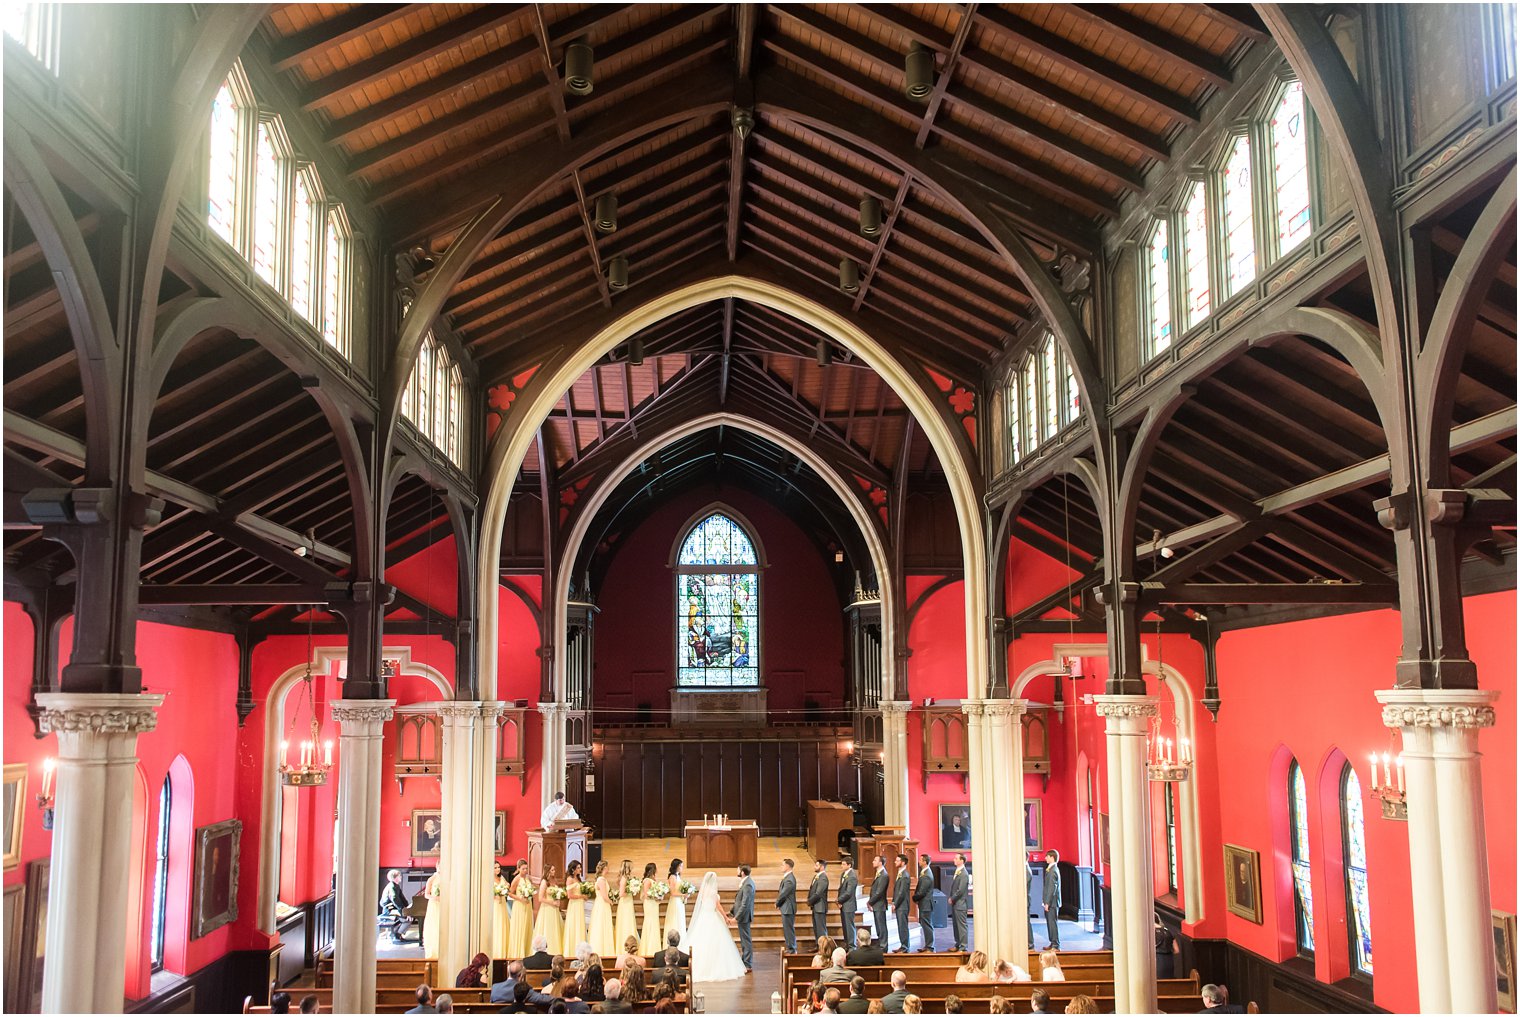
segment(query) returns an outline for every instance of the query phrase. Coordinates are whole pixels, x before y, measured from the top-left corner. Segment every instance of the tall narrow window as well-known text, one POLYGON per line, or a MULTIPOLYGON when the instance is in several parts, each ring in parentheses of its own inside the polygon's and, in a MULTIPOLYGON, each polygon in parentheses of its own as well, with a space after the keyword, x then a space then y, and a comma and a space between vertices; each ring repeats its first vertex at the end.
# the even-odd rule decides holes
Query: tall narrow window
POLYGON ((1023 418, 1028 451, 1033 451, 1040 445, 1039 412, 1039 382, 1036 358, 1031 356, 1026 362, 1020 373, 1020 385, 1023 402, 1023 418))
POLYGON ((1488 90, 1493 91, 1516 76, 1515 6, 1511 3, 1486 3, 1482 5, 1483 21, 1483 34, 1487 43, 1486 50, 1488 54, 1488 90))
POLYGON ((284 161, 281 157, 272 122, 262 120, 257 129, 255 151, 255 183, 252 264, 257 274, 266 282, 279 288, 279 258, 282 228, 286 203, 284 177, 284 161))
POLYGON ((1047 439, 1054 437, 1060 428, 1060 412, 1061 400, 1058 395, 1059 373, 1056 345, 1052 336, 1047 336, 1041 354, 1041 366, 1042 392, 1044 403, 1044 432, 1047 439))
POLYGON ((1087 828, 1089 840, 1089 850, 1088 861, 1094 870, 1101 869, 1100 861, 1099 838, 1096 804, 1096 791, 1093 770, 1089 767, 1086 774, 1087 803, 1086 808, 1087 828))
POLYGON ((450 417, 445 449, 445 453, 454 464, 463 468, 463 454, 464 388, 461 369, 456 363, 451 368, 449 380, 450 396, 450 417))
POLYGON ((1008 418, 1008 433, 1010 462, 1015 464, 1019 462, 1022 456, 1021 416, 1020 411, 1021 397, 1018 372, 1013 373, 1006 394, 1006 402, 1008 418))
POLYGON ((1302 85, 1296 81, 1287 85, 1273 114, 1269 126, 1273 160, 1273 188, 1276 200, 1278 253, 1284 255, 1297 247, 1310 234, 1311 224, 1310 196, 1304 101, 1302 85))
POLYGON ((61 5, 52 3, 7 3, 4 12, 4 33, 18 42, 45 67, 56 73, 58 64, 58 27, 61 5))
POLYGON ((690 687, 751 687, 759 684, 758 558, 753 541, 732 517, 716 512, 697 523, 686 536, 677 556, 676 636, 679 649, 678 685, 690 687))
POLYGON ((450 358, 445 347, 440 343, 435 351, 434 364, 434 397, 433 418, 430 437, 434 444, 441 450, 445 449, 451 413, 451 387, 449 383, 451 368, 450 358))
POLYGON ((422 434, 431 441, 433 386, 433 355, 435 340, 430 331, 425 337, 419 349, 416 367, 417 384, 414 422, 422 434))
POLYGON ((1343 841, 1350 955, 1356 971, 1369 976, 1373 974, 1373 963, 1362 787, 1355 771, 1348 763, 1344 768, 1341 785, 1343 841))
POLYGON ((210 228, 230 244, 237 245, 236 227, 240 177, 240 147, 242 115, 230 77, 218 92, 213 103, 209 135, 209 171, 207 193, 207 217, 210 228))
POLYGON ((1178 887, 1177 852, 1177 830, 1173 784, 1163 784, 1168 878, 1168 890, 1172 893, 1176 893, 1178 887))
POLYGON ((1081 407, 1080 402, 1080 391, 1077 384, 1073 368, 1068 358, 1063 355, 1062 359, 1065 377, 1065 400, 1066 404, 1065 419, 1068 423, 1077 420, 1080 416, 1081 407))
POLYGON ((290 303, 293 309, 306 320, 315 324, 314 289, 314 263, 316 244, 316 211, 311 177, 308 171, 297 171, 293 183, 293 207, 291 225, 290 264, 290 303))
POLYGON ((1293 875, 1297 949, 1301 955, 1312 956, 1315 950, 1313 908, 1313 896, 1310 866, 1307 799, 1304 779, 1301 769, 1295 760, 1290 764, 1288 790, 1291 832, 1291 862, 1293 875))
POLYGON ((1168 348, 1172 340, 1172 319, 1170 293, 1168 223, 1163 219, 1156 222, 1149 240, 1148 249, 1149 273, 1149 318, 1150 356, 1155 356, 1168 348))
POLYGON ((1224 168, 1223 195, 1227 296, 1232 296, 1254 278, 1256 269, 1250 141, 1246 135, 1240 135, 1232 148, 1224 168))
POLYGON ((154 860, 154 878, 152 896, 150 957, 152 972, 163 969, 166 926, 166 908, 172 796, 172 787, 170 777, 166 776, 159 795, 159 813, 154 860))
POLYGON ((349 236, 346 221, 340 208, 329 209, 326 219, 323 252, 322 328, 324 340, 345 357, 350 355, 348 326, 349 304, 349 236))
POLYGON ((1207 186, 1202 180, 1192 186, 1183 213, 1183 265, 1186 283, 1186 322, 1189 329, 1206 319, 1211 311, 1211 297, 1209 277, 1208 237, 1209 233, 1207 186))

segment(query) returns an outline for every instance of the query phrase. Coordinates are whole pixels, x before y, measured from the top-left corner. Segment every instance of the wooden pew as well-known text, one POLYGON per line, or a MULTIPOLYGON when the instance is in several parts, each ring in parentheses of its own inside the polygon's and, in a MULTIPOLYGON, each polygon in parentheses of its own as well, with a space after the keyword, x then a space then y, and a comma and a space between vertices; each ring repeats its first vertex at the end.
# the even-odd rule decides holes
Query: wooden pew
MULTIPOLYGON (((954 982, 956 971, 970 955, 963 953, 920 953, 889 955, 883 965, 862 966, 853 970, 869 982, 888 983, 893 970, 902 970, 909 975, 909 981, 954 982)), ((1067 980, 1112 981, 1112 951, 1073 951, 1060 954, 1067 980)), ((805 991, 816 979, 818 970, 811 967, 812 954, 788 954, 782 953, 782 994, 784 1000, 791 1000, 795 989, 805 991)), ((1039 953, 1031 950, 1028 970, 1039 971, 1039 953)))

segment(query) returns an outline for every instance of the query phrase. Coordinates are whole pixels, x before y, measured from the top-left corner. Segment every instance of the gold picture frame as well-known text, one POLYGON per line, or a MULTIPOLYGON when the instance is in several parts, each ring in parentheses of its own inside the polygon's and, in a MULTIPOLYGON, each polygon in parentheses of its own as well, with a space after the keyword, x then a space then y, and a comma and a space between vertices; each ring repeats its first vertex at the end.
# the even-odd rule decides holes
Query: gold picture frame
POLYGON ((1231 913, 1259 925, 1262 924, 1262 905, 1259 852, 1235 845, 1225 844, 1224 850, 1227 903, 1227 910, 1231 913))
POLYGON ((438 808, 412 810, 410 824, 411 858, 439 857, 441 850, 442 810, 438 808))
POLYGON ((3 778, 4 784, 3 808, 4 812, 4 841, 3 870, 9 871, 17 867, 20 862, 23 836, 28 769, 25 763, 4 764, 3 778))
POLYGON ((1491 910, 1496 966, 1497 997, 1500 1010, 1511 1013, 1516 1013, 1517 996, 1515 982, 1516 954, 1516 915, 1496 910, 1491 910))
POLYGON ((221 927, 236 921, 238 916, 239 859, 242 821, 233 819, 198 828, 195 832, 194 881, 194 895, 191 939, 198 939, 221 927))

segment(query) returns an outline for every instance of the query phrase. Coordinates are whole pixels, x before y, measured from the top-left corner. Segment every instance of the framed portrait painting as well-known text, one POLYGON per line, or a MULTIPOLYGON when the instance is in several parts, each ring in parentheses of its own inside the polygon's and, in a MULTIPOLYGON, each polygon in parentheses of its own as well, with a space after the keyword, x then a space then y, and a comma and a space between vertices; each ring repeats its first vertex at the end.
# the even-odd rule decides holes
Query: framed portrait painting
POLYGON ((14 1013, 23 1010, 21 996, 21 974, 24 915, 24 887, 21 883, 4 887, 3 929, 4 933, 4 1010, 14 1013))
POLYGON ((437 857, 441 851, 442 814, 440 809, 413 810, 411 817, 411 857, 437 857))
POLYGON ((939 851, 968 851, 972 849, 971 828, 971 812, 969 803, 954 803, 938 805, 939 831, 939 851))
POLYGON ((41 1005, 49 905, 50 859, 45 858, 31 861, 27 866, 20 951, 17 965, 19 976, 15 997, 24 1012, 41 1013, 41 1005))
POLYGON ((506 854, 507 834, 507 810, 497 810, 494 815, 493 849, 496 856, 502 856, 506 854))
POLYGON ((3 800, 4 828, 4 870, 9 871, 20 863, 27 777, 27 766, 23 764, 5 764, 3 771, 3 800))
POLYGON ((1262 907, 1259 852, 1234 845, 1225 844, 1224 849, 1226 873, 1227 909, 1231 913, 1257 924, 1262 924, 1262 907))
POLYGON ((235 921, 238 915, 237 896, 239 869, 239 856, 242 822, 236 818, 196 829, 191 938, 200 938, 221 927, 235 921))
POLYGON ((1110 865, 1110 824, 1109 815, 1105 813, 1099 813, 1100 825, 1099 856, 1101 864, 1105 866, 1110 865))
POLYGON ((1515 968, 1516 964, 1516 915, 1494 910, 1491 913, 1496 965, 1497 998, 1500 1010, 1511 1013, 1516 1012, 1515 968))
POLYGON ((1025 853, 1041 851, 1043 845, 1042 828, 1042 802, 1037 799, 1024 801, 1024 810, 1025 853))

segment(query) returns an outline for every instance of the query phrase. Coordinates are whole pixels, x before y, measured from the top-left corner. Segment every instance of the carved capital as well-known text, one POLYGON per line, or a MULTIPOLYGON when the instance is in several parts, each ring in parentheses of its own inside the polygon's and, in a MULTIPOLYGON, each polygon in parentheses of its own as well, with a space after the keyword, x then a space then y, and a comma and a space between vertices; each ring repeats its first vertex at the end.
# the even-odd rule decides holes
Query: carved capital
POLYGON ((337 699, 329 701, 329 708, 340 729, 351 728, 356 729, 348 733, 364 734, 368 733, 379 734, 379 725, 391 720, 395 700, 362 699, 337 699), (362 729, 368 724, 373 730, 367 731, 362 729))
POLYGON ((482 713, 481 704, 474 701, 447 701, 439 704, 437 712, 443 718, 452 720, 469 719, 478 719, 482 713))
POLYGON ((912 702, 907 700, 880 700, 879 706, 883 715, 892 714, 898 714, 904 716, 912 710, 912 702))
POLYGON ((547 718, 562 717, 569 713, 569 705, 565 703, 553 702, 545 702, 538 704, 538 711, 547 718))
POLYGON ((1094 696, 1095 708, 1097 715, 1104 718, 1127 719, 1149 719, 1159 715, 1158 701, 1155 697, 1145 696, 1101 695, 1094 696))
POLYGON ((76 734, 141 734, 156 728, 156 712, 166 697, 161 694, 109 694, 41 693, 36 696, 38 726, 43 733, 76 734))
POLYGON ((963 702, 961 706, 962 712, 967 716, 973 718, 979 718, 987 716, 987 701, 983 700, 969 700, 963 702))
POLYGON ((1383 704, 1382 717, 1385 726, 1396 729, 1420 728, 1479 729, 1493 726, 1497 720, 1493 704, 1500 694, 1493 690, 1414 690, 1396 689, 1377 692, 1377 699, 1383 704))
POLYGON ((1022 716, 1027 710, 1028 700, 1020 699, 990 699, 982 701, 987 716, 997 718, 1022 716))

